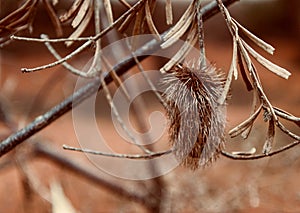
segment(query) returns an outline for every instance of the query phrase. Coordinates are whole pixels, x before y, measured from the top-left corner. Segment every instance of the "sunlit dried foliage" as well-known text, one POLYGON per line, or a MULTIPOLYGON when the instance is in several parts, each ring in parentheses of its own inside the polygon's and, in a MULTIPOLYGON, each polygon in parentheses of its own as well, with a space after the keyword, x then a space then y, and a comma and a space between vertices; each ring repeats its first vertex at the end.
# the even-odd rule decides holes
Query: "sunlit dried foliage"
MULTIPOLYGON (((254 35, 233 18, 223 2, 235 2, 217 0, 206 4, 207 8, 218 6, 232 37, 233 45, 233 52, 231 66, 228 72, 227 78, 223 81, 210 70, 214 69, 205 63, 195 67, 189 67, 181 65, 191 48, 198 43, 200 50, 199 61, 205 62, 205 45, 203 22, 211 14, 202 8, 202 0, 193 0, 189 5, 178 21, 174 24, 172 4, 171 0, 165 0, 165 10, 166 24, 171 27, 165 32, 160 32, 156 25, 153 15, 156 5, 156 0, 138 0, 133 3, 125 0, 117 1, 127 10, 119 17, 114 14, 113 1, 109 0, 75 0, 66 12, 58 15, 55 6, 59 1, 42 0, 42 2, 53 24, 57 38, 50 39, 46 34, 38 38, 19 37, 26 30, 32 31, 35 13, 38 8, 37 0, 22 1, 19 8, 0 20, 0 44, 13 40, 39 42, 44 43, 52 55, 56 58, 56 62, 33 68, 23 68, 21 72, 30 72, 43 70, 61 64, 68 70, 76 75, 86 78, 99 78, 113 112, 117 116, 122 127, 134 144, 139 144, 124 124, 111 100, 111 95, 102 71, 102 67, 112 67, 108 62, 100 64, 101 40, 109 31, 116 30, 123 36, 137 35, 151 33, 156 41, 156 46, 152 51, 169 48, 180 39, 185 39, 186 43, 178 51, 160 70, 166 76, 164 80, 171 84, 165 95, 156 94, 165 106, 170 120, 170 141, 173 146, 171 150, 160 153, 154 153, 142 146, 138 145, 144 154, 138 155, 112 155, 111 157, 146 159, 159 156, 173 152, 182 160, 183 164, 193 169, 206 165, 217 157, 221 151, 223 155, 236 159, 250 159, 271 156, 298 144, 300 140, 299 135, 291 132, 282 124, 281 119, 296 123, 300 128, 300 119, 281 109, 273 106, 265 93, 256 68, 251 60, 255 60, 272 72, 283 78, 288 79, 290 72, 274 64, 254 50, 242 37, 247 37, 256 45, 272 55, 274 48, 254 35), (214 106, 225 106, 232 81, 238 79, 239 73, 247 88, 253 95, 252 113, 250 117, 228 132, 231 137, 242 135, 246 140, 258 115, 263 114, 263 118, 269 125, 265 142, 261 154, 256 154, 256 148, 250 152, 241 152, 229 153, 224 150, 224 137, 225 113, 214 106), (87 71, 79 70, 66 61, 91 47, 95 47, 94 60, 87 71), (273 144, 275 132, 278 128, 296 141, 274 151, 273 144), (56 42, 64 42, 67 48, 76 42, 85 42, 69 54, 63 57, 57 52, 51 44, 56 42), (183 124, 177 122, 183 114, 177 110, 185 104, 193 113, 189 113, 183 124), (94 23, 94 33, 87 37, 81 37, 90 22, 94 23), (64 36, 62 24, 71 26, 74 30, 67 38, 58 38, 64 36), (174 77, 182 82, 190 93, 190 99, 181 86, 176 83, 172 82, 174 77), (107 24, 103 24, 100 14, 100 3, 103 6, 107 24), (176 94, 176 88, 184 93, 176 94), (196 139, 194 144, 191 137, 196 139), (187 126, 193 126, 189 130, 187 126), (130 35, 127 33, 130 28, 130 35), (175 102, 170 99, 175 98, 175 102), (182 132, 178 131, 183 128, 182 132)), ((2 155, 10 150, 26 137, 17 138, 12 136, 5 140, 2 155), (11 145, 11 140, 16 145, 11 145)), ((117 69, 107 73, 118 87, 122 87, 122 81, 117 69)), ((72 148, 65 146, 65 148, 102 155, 107 154, 95 151, 72 148)), ((136 42, 133 38, 128 45, 134 53, 136 47, 136 42)), ((133 55, 135 63, 139 65, 139 59, 133 55)), ((47 123, 47 117, 40 118, 47 123)), ((101 55, 101 61, 107 61, 101 55)), ((127 88, 122 88, 125 95, 127 88)), ((140 67, 141 73, 144 70, 140 67)))

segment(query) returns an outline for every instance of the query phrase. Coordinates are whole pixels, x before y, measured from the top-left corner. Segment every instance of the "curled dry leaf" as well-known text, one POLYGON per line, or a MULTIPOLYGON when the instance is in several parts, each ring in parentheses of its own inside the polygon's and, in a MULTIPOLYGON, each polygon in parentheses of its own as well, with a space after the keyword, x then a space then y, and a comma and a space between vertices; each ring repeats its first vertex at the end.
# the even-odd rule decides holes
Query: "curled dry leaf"
POLYGON ((248 156, 250 156, 256 153, 256 148, 254 147, 253 146, 250 150, 246 151, 234 151, 230 153, 233 155, 248 156))
POLYGON ((172 0, 167 0, 165 1, 166 7, 165 5, 166 21, 167 25, 172 25, 173 23, 173 15, 172 4, 172 0))
POLYGON ((84 0, 77 14, 73 20, 71 24, 73 28, 76 28, 81 22, 84 18, 90 6, 91 7, 92 7, 91 2, 91 0, 84 0))
POLYGON ((195 23, 194 25, 191 29, 191 30, 188 34, 186 41, 183 45, 171 59, 160 69, 160 72, 165 73, 170 70, 173 66, 179 62, 184 59, 189 52, 191 48, 195 45, 197 41, 197 37, 196 35, 197 31, 195 23))
POLYGON ((113 24, 114 21, 112 8, 110 0, 103 0, 104 6, 106 13, 109 25, 113 24))
POLYGON ((137 39, 139 38, 133 35, 138 35, 142 33, 143 29, 143 26, 144 12, 145 11, 141 10, 140 11, 136 13, 136 16, 134 25, 132 34, 133 36, 131 40, 131 46, 134 51, 136 49, 137 39))
POLYGON ((271 62, 262 56, 249 46, 245 41, 241 40, 241 41, 250 54, 255 58, 258 62, 269 70, 281 77, 287 79, 288 79, 291 74, 290 72, 283 68, 271 62))
POLYGON ((10 38, 10 35, 14 34, 21 31, 28 29, 30 30, 31 28, 32 23, 38 1, 36 0, 28 0, 20 7, 2 19, 0 21, 0 44, 7 42, 10 38))
POLYGON ((145 12, 147 24, 150 32, 159 40, 161 40, 160 35, 153 21, 151 12, 150 10, 149 1, 146 1, 145 8, 145 12))
POLYGON ((280 117, 293 122, 298 126, 300 127, 300 118, 293 115, 279 108, 275 107, 274 108, 275 114, 279 116, 280 116, 280 117))
POLYGON ((235 137, 239 135, 252 125, 257 117, 261 111, 262 107, 262 103, 255 112, 247 119, 240 124, 229 131, 229 134, 231 137, 235 137))
MULTIPOLYGON (((260 101, 256 93, 253 93, 253 99, 251 109, 250 115, 254 114, 255 113, 257 108, 259 108, 258 103, 259 105, 260 101)), ((254 122, 248 126, 241 134, 241 135, 243 139, 247 139, 251 131, 254 124, 254 122)))
POLYGON ((125 0, 119 0, 123 5, 129 9, 131 8, 131 5, 125 0))
POLYGON ((264 50, 270 54, 273 55, 273 54, 275 50, 275 48, 261 39, 256 36, 244 27, 238 22, 234 19, 232 18, 233 21, 242 31, 249 38, 256 44, 264 50))
MULTIPOLYGON (((80 36, 84 31, 88 25, 92 17, 93 13, 93 7, 89 7, 87 13, 86 13, 84 18, 80 24, 77 28, 69 37, 69 39, 75 39, 80 37, 80 36)), ((70 46, 75 42, 73 41, 66 41, 65 44, 68 48, 70 46)))
POLYGON ((241 54, 240 49, 238 49, 237 54, 237 61, 238 65, 243 81, 245 84, 248 91, 252 91, 253 90, 253 86, 245 69, 242 55, 241 54))
POLYGON ((79 9, 80 6, 83 1, 84 0, 75 0, 72 5, 70 9, 65 13, 59 17, 60 21, 63 22, 67 21, 68 20, 73 16, 74 16, 75 12, 79 9))
POLYGON ((233 52, 231 65, 229 70, 227 78, 225 83, 224 90, 218 101, 220 104, 224 103, 228 95, 228 93, 230 89, 232 81, 232 77, 234 76, 235 80, 238 78, 237 63, 237 57, 238 51, 236 38, 234 36, 233 39, 233 52))
POLYGON ((268 132, 267 134, 267 138, 265 143, 263 147, 263 153, 267 155, 271 152, 273 146, 275 133, 275 123, 273 119, 272 118, 269 122, 268 132))
POLYGON ((43 2, 50 18, 50 19, 54 26, 56 33, 57 36, 60 37, 63 35, 63 31, 61 26, 60 21, 55 12, 53 7, 48 0, 43 0, 43 2))
POLYGON ((187 30, 187 28, 190 24, 192 22, 191 18, 192 19, 194 12, 195 12, 193 8, 194 8, 194 3, 192 2, 186 10, 185 12, 175 25, 173 26, 163 38, 164 41, 168 40, 181 30, 182 31, 183 31, 182 29, 184 26, 187 30))
POLYGON ((52 210, 53 213, 66 213, 64 212, 72 213, 76 213, 77 211, 73 206, 71 202, 67 196, 65 194, 63 189, 61 185, 58 181, 52 181, 50 185, 51 198, 52 210))

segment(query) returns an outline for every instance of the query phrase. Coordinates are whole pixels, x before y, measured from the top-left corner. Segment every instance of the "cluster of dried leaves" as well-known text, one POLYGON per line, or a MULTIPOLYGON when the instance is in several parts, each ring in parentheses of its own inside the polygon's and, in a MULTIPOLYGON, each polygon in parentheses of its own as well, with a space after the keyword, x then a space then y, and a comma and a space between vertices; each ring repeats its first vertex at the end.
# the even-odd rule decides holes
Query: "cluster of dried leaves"
MULTIPOLYGON (((19 37, 15 35, 27 29, 32 30, 32 25, 37 7, 37 0, 27 0, 16 10, 0 20, 0 44, 14 40, 38 42, 44 43, 50 52, 57 60, 52 63, 33 68, 23 68, 21 72, 30 72, 42 70, 61 64, 69 71, 82 77, 95 79, 100 81, 113 112, 118 118, 118 114, 111 100, 111 95, 107 85, 107 78, 111 79, 127 94, 126 88, 123 88, 120 74, 127 71, 114 69, 108 73, 102 73, 102 67, 120 67, 111 65, 101 53, 101 40, 109 31, 116 30, 125 37, 130 25, 132 26, 131 35, 139 35, 147 33, 152 33, 155 41, 154 47, 145 45, 147 51, 154 51, 170 47, 185 36, 186 42, 172 58, 161 69, 162 73, 168 72, 172 67, 184 60, 191 48, 198 42, 202 55, 199 57, 205 57, 203 29, 203 21, 215 12, 202 11, 202 0, 193 0, 178 21, 174 24, 171 0, 165 0, 165 11, 166 23, 171 26, 167 31, 162 33, 157 28, 153 16, 156 4, 156 0, 139 0, 134 3, 123 0, 119 0, 126 10, 122 15, 116 18, 113 12, 112 0, 75 0, 66 12, 58 15, 54 7, 60 0, 53 1, 43 0, 44 5, 53 24, 57 37, 61 37, 63 33, 63 25, 69 25, 75 30, 66 38, 49 39, 48 35, 42 35, 38 38, 19 37), (84 51, 91 46, 95 47, 94 57, 89 69, 85 72, 74 67, 67 61, 76 55, 84 51), (62 57, 50 43, 64 42, 67 48, 75 42, 81 42, 85 42, 66 56, 62 57), (94 30, 95 34, 88 37, 81 36, 94 17, 94 30), (100 13, 102 7, 105 12, 108 25, 104 25, 100 13)), ((215 0, 205 6, 209 7, 218 6, 225 20, 233 39, 233 51, 232 62, 224 88, 224 92, 218 100, 220 104, 224 104, 231 86, 232 79, 238 79, 239 70, 248 90, 253 92, 253 100, 251 116, 229 132, 230 137, 242 136, 247 138, 258 115, 263 111, 263 119, 269 123, 267 139, 263 147, 262 154, 256 154, 256 149, 252 152, 245 152, 229 153, 222 151, 225 156, 237 159, 250 159, 268 156, 275 154, 300 143, 300 137, 287 129, 279 119, 285 119, 294 123, 300 127, 300 119, 287 112, 273 106, 264 91, 255 66, 252 61, 253 58, 268 69, 281 77, 288 79, 290 72, 274 64, 255 51, 241 36, 245 36, 268 53, 273 54, 274 48, 251 33, 231 16, 224 3, 231 3, 235 1, 228 1, 215 0), (276 126, 282 131, 295 140, 295 142, 272 152, 276 126)), ((146 155, 115 155, 110 157, 132 158, 136 159, 157 157, 171 152, 154 153, 143 146, 139 146, 146 155)), ((143 69, 139 62, 139 58, 135 56, 135 43, 134 38, 128 46, 133 50, 132 58, 143 73, 143 69)), ((139 144, 126 127, 121 119, 119 119, 121 126, 135 144, 139 144)), ((38 122, 45 122, 45 126, 53 121, 42 116, 38 122)), ((11 137, 6 140, 6 144, 10 144, 11 140, 25 140, 27 137, 15 138, 11 137)), ((2 148, 3 154, 12 148, 2 148)), ((94 151, 78 150, 94 153, 94 151)), ((96 154, 106 155, 97 151, 96 154)), ((15 141, 16 145, 20 143, 15 141)), ((163 99, 158 95, 160 100, 163 99)), ((72 149, 66 146, 67 149, 72 149)))

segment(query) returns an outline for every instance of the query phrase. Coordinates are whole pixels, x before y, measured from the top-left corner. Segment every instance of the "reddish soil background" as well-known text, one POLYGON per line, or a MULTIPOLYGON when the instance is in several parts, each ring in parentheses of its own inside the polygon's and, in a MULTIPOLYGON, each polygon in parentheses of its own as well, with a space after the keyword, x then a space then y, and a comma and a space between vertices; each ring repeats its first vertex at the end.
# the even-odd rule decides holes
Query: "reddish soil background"
MULTIPOLYGON (((251 161, 236 161, 221 157, 210 167, 193 172, 183 167, 178 167, 161 178, 165 181, 162 187, 164 194, 160 212, 300 212, 300 189, 299 174, 300 170, 299 147, 291 149, 273 157, 251 161)), ((0 98, 2 106, 16 128, 20 129, 39 115, 46 111, 73 92, 77 78, 68 73, 60 67, 29 74, 21 74, 20 67, 32 67, 48 63, 54 60, 42 44, 14 42, 0 50, 1 76, 1 91, 0 98)), ((279 0, 276 6, 272 0, 257 4, 252 4, 245 2, 236 3, 230 10, 234 17, 256 34, 277 48, 274 56, 267 56, 270 60, 292 72, 289 80, 282 79, 257 65, 265 91, 274 105, 299 116, 300 99, 299 95, 300 87, 300 29, 299 8, 296 1, 290 1, 295 7, 289 8, 279 0)), ((74 129, 72 115, 68 113, 33 137, 18 149, 0 158, 0 212, 51 212, 52 206, 36 192, 31 192, 16 160, 28 152, 31 143, 37 142, 53 146, 68 159, 72 159, 105 179, 133 190, 142 190, 135 185, 142 185, 145 192, 150 191, 147 187, 147 181, 130 181, 114 177, 95 168, 84 154, 65 151, 61 148, 62 143, 79 147, 74 129)), ((66 196, 78 212, 146 212, 143 206, 125 198, 121 198, 118 194, 106 189, 43 158, 33 157, 25 162, 27 170, 34 180, 38 192, 47 198, 51 183, 60 182, 66 196)), ((218 15, 205 23, 207 55, 209 60, 222 70, 226 71, 230 67, 232 44, 223 19, 218 15)), ((228 130, 245 119, 250 113, 250 95, 246 92, 244 84, 240 80, 233 83, 232 94, 228 110, 228 130)), ((109 107, 101 93, 99 99, 100 110, 96 116, 101 125, 102 130, 109 141, 114 141, 110 146, 120 153, 135 152, 133 148, 122 145, 111 123, 109 107)), ((267 126, 262 122, 258 122, 248 140, 244 143, 241 138, 228 140, 226 150, 248 150, 255 146, 259 152, 264 142, 267 126)), ((43 32, 49 32, 52 26, 47 20, 41 19, 36 22, 34 37, 43 32), (40 26, 50 26, 45 28, 40 26)), ((292 141, 279 133, 276 137, 276 148, 292 141)), ((0 135, 3 139, 12 132, 3 122, 0 127, 0 135)), ((80 66, 89 54, 88 53, 72 62, 80 66)), ((146 111, 161 109, 157 104, 145 103, 149 106, 146 111)), ((298 127, 287 124, 293 132, 300 134, 298 127)), ((145 68, 154 62, 149 60, 144 63, 145 68)), ((178 7, 176 13, 180 14, 184 7, 178 7)), ((82 122, 90 123, 83 118, 82 122)), ((150 103, 152 98, 146 97, 150 103)), ((158 26, 162 29, 166 26, 158 26)))

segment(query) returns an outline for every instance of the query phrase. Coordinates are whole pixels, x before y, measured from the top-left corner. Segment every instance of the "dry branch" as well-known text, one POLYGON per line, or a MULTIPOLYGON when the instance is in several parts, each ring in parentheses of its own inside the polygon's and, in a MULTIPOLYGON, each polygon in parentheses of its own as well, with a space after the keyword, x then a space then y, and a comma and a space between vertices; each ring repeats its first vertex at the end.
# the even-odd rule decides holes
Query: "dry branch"
MULTIPOLYGON (((101 87, 100 79, 96 77, 96 79, 77 91, 62 102, 55 106, 43 115, 39 116, 32 122, 26 126, 2 141, 0 144, 0 156, 4 155, 21 143, 50 124, 64 114, 99 90, 101 87)), ((149 42, 141 48, 135 51, 134 55, 137 56, 140 61, 148 55, 160 49, 161 42, 154 39, 149 42)), ((113 68, 119 76, 124 73, 133 66, 135 65, 135 61, 133 57, 130 57, 125 59, 118 64, 113 68)), ((202 8, 203 21, 206 20, 218 12, 218 6, 216 2, 212 2, 202 8)), ((105 81, 108 85, 112 80, 111 75, 106 75, 105 81)), ((224 0, 224 5, 230 5, 237 0, 224 0)), ((109 27, 96 36, 98 38, 103 34, 109 31, 113 27, 109 27)))

